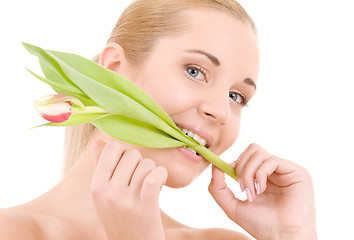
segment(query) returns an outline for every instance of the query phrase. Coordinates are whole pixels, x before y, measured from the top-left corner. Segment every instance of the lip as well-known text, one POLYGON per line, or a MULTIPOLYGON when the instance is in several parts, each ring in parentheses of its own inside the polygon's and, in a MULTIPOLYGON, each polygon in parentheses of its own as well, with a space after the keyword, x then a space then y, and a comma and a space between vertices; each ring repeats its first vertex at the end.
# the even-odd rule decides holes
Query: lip
POLYGON ((175 124, 180 127, 191 131, 195 133, 201 137, 206 140, 206 146, 209 147, 210 147, 213 141, 213 137, 200 129, 201 128, 197 127, 191 125, 179 123, 176 122, 175 124))
POLYGON ((203 159, 203 157, 199 155, 197 155, 189 150, 183 147, 178 147, 177 150, 182 153, 185 157, 193 161, 193 162, 200 163, 203 159))

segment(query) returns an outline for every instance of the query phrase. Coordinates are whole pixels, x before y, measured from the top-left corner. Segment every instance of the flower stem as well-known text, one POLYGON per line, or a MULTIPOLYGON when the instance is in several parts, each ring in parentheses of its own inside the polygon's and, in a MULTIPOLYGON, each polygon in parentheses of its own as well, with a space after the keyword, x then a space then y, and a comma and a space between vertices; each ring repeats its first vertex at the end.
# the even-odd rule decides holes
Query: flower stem
POLYGON ((235 169, 228 164, 224 161, 222 160, 216 155, 208 149, 200 145, 197 146, 193 148, 202 156, 222 171, 224 172, 232 178, 238 181, 238 179, 236 175, 235 169))
POLYGON ((75 108, 77 107, 72 108, 72 114, 89 113, 108 113, 107 111, 100 107, 96 106, 86 106, 88 107, 80 108, 75 108))

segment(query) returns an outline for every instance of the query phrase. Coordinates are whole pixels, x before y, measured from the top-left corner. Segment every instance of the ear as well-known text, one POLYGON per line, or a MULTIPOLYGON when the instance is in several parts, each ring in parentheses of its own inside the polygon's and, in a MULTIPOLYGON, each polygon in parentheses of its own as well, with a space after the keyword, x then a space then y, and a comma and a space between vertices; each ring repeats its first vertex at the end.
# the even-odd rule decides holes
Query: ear
POLYGON ((111 70, 111 71, 118 72, 121 65, 125 58, 124 54, 124 50, 119 44, 115 43, 108 43, 104 49, 103 50, 101 54, 99 63, 104 67, 105 67, 111 70))

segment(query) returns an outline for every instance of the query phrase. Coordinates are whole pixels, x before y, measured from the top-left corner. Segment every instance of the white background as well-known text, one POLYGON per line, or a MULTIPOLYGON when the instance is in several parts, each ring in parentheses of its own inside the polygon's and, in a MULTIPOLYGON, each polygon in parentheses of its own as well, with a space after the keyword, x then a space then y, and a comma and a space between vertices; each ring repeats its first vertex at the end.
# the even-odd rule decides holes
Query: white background
MULTIPOLYGON (((312 174, 315 186, 319 239, 347 239, 351 235, 353 208, 352 182, 354 119, 353 108, 354 72, 354 20, 353 7, 350 0, 325 1, 307 0, 287 1, 279 0, 240 1, 255 21, 259 31, 262 64, 258 90, 256 96, 245 110, 241 134, 235 145, 221 157, 229 162, 235 160, 245 147, 252 142, 258 143, 274 154, 294 161, 306 167, 312 174)), ((34 99, 53 92, 50 88, 27 73, 25 67, 40 73, 36 58, 27 53, 20 42, 26 42, 50 49, 76 53, 89 59, 101 51, 120 13, 129 1, 106 1, 74 0, 51 1, 39 0, 25 1, 13 0, 0 3, 0 92, 1 109, 0 180, 0 207, 9 207, 26 202, 45 192, 59 181, 60 175, 64 128, 48 128, 28 129, 43 122, 31 107, 34 99)), ((195 227, 222 227, 239 230, 237 226, 227 218, 214 202, 207 191, 210 175, 210 168, 189 187, 177 190, 164 189, 160 201, 162 208, 178 220, 195 227)), ((238 192, 238 186, 230 180, 231 188, 238 192)))

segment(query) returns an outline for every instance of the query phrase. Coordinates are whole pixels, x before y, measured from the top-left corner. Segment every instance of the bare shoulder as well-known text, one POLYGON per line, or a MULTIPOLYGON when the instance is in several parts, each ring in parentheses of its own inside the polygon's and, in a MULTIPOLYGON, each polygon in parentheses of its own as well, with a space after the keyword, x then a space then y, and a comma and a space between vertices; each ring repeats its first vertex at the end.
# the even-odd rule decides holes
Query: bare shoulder
POLYGON ((250 238, 243 234, 242 233, 226 229, 218 228, 211 228, 207 229, 204 229, 196 230, 194 239, 207 240, 216 240, 214 239, 221 240, 250 240, 250 238))
POLYGON ((250 238, 245 235, 241 233, 225 229, 218 228, 206 229, 200 229, 188 228, 182 227, 184 228, 171 229, 165 230, 165 236, 167 240, 182 240, 180 239, 187 240, 250 240, 250 238))
POLYGON ((226 229, 220 228, 215 228, 199 229, 190 227, 180 223, 175 220, 171 218, 163 212, 162 213, 165 220, 164 224, 166 228, 165 231, 165 236, 167 240, 182 240, 180 239, 187 240, 250 240, 250 238, 245 235, 241 233, 226 229))
POLYGON ((0 209, 0 239, 11 239, 15 240, 20 239, 29 239, 27 240, 36 239, 42 239, 40 229, 35 221, 29 217, 25 215, 20 214, 15 211, 11 209, 0 209))

